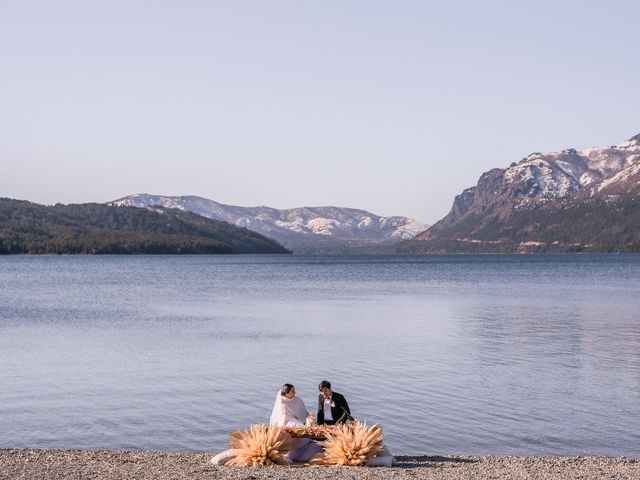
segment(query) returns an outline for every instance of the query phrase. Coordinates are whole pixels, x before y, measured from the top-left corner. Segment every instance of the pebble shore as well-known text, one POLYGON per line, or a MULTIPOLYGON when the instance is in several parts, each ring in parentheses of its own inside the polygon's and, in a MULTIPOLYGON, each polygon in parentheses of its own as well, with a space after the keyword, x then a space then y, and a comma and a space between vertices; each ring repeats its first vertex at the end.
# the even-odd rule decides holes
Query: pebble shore
POLYGON ((209 462, 213 454, 178 452, 102 451, 70 450, 0 449, 0 480, 35 480, 39 479, 56 480, 116 479, 141 480, 186 480, 215 479, 248 480, 268 479, 273 480, 325 480, 346 479, 355 480, 410 479, 414 480, 427 479, 451 480, 466 479, 482 480, 495 479, 519 480, 523 479, 640 480, 640 459, 620 457, 524 457, 508 456, 430 455, 396 456, 397 465, 391 468, 355 467, 338 468, 295 466, 284 466, 264 468, 248 468, 215 466, 209 462))

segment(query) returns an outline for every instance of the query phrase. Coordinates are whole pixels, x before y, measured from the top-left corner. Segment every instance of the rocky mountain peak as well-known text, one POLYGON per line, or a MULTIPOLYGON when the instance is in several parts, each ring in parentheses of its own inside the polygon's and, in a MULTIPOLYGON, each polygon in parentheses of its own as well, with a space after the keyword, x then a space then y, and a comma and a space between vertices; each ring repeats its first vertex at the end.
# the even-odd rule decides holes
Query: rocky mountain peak
POLYGON ((621 146, 634 147, 640 147, 640 134, 637 134, 622 144, 621 146))
POLYGON ((455 198, 451 211, 424 234, 418 235, 417 239, 432 239, 440 232, 461 224, 471 224, 472 219, 487 218, 494 215, 501 219, 509 218, 516 211, 548 204, 554 204, 560 199, 567 198, 589 186, 589 191, 596 192, 606 188, 608 192, 621 190, 624 181, 624 191, 629 191, 637 177, 640 159, 640 135, 636 135, 629 140, 617 146, 578 149, 570 148, 558 152, 544 153, 533 153, 504 169, 497 168, 484 173, 480 177, 476 186, 467 189, 455 198))
POLYGON ((111 202, 113 204, 149 208, 159 206, 184 210, 212 219, 225 221, 239 227, 243 227, 274 239, 297 253, 347 253, 365 250, 376 245, 391 243, 410 238, 426 229, 427 225, 410 218, 398 216, 383 217, 364 210, 331 206, 311 207, 303 207, 281 210, 269 207, 244 207, 222 204, 205 198, 193 196, 174 197, 143 194, 136 194, 111 202))

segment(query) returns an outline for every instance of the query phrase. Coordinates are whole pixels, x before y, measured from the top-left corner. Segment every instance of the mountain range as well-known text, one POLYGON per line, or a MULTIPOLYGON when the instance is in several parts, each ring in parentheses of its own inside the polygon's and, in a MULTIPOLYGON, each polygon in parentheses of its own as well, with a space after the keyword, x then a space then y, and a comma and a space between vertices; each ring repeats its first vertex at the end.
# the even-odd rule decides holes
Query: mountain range
POLYGON ((326 254, 367 253, 412 237, 425 230, 428 226, 416 220, 400 216, 383 217, 363 210, 334 207, 305 207, 281 210, 265 206, 247 207, 228 205, 197 196, 165 196, 145 194, 135 194, 109 202, 110 205, 154 208, 158 206, 191 212, 210 219, 224 221, 236 226, 248 229, 275 240, 295 253, 302 254, 326 254))
POLYGON ((504 169, 496 168, 482 174, 476 185, 466 189, 456 197, 448 214, 424 232, 394 247, 394 251, 406 253, 479 252, 632 252, 640 251, 640 134, 627 141, 612 147, 577 149, 571 148, 555 153, 533 153, 504 169))
POLYGON ((264 206, 246 207, 227 205, 197 196, 174 197, 144 194, 135 194, 104 204, 86 204, 45 206, 18 200, 0 199, 0 253, 287 253, 322 254, 375 253, 640 252, 640 134, 622 143, 608 147, 577 149, 573 148, 551 153, 533 153, 505 168, 495 168, 481 175, 476 185, 466 189, 456 196, 449 214, 430 227, 416 220, 401 216, 383 217, 364 210, 334 207, 305 207, 282 210, 264 206))

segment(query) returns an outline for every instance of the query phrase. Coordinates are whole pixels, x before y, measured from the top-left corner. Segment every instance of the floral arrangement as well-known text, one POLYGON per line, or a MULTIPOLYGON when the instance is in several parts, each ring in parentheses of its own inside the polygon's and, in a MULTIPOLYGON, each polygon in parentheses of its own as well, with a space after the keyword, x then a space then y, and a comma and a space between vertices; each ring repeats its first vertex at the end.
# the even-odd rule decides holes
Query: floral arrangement
POLYGON ((291 437, 296 438, 302 438, 302 437, 318 439, 322 439, 326 438, 326 432, 334 428, 333 426, 323 425, 304 425, 306 426, 290 427, 285 428, 285 430, 291 437))
POLYGON ((282 465, 286 464, 285 456, 291 448, 291 436, 281 427, 257 424, 252 426, 247 430, 238 431, 230 433, 231 454, 231 458, 226 465, 243 466, 263 466, 282 465))
POLYGON ((324 432, 326 439, 320 443, 324 448, 324 452, 316 456, 312 462, 317 465, 340 466, 360 466, 366 463, 367 458, 380 454, 383 450, 383 436, 381 427, 377 424, 370 427, 364 423, 357 421, 346 424, 336 425, 324 432))

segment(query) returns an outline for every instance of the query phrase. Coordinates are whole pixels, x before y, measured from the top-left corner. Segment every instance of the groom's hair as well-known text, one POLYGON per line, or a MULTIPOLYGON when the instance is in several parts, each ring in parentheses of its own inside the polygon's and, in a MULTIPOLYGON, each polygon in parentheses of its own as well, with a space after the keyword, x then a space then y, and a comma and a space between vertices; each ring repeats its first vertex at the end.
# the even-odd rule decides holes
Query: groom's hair
POLYGON ((292 384, 286 383, 282 386, 280 393, 283 397, 284 396, 289 393, 294 386, 292 384))
POLYGON ((325 388, 331 388, 331 384, 329 381, 325 380, 324 380, 320 382, 319 386, 319 390, 321 390, 325 388))

